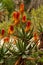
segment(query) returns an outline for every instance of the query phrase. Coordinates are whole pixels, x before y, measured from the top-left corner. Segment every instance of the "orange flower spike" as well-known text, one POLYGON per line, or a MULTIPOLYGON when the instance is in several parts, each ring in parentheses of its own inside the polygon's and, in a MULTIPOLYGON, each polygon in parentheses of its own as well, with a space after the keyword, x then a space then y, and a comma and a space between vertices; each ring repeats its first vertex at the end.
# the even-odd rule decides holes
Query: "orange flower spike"
POLYGON ((11 25, 8 30, 8 34, 13 34, 14 33, 14 29, 13 25, 11 25))
POLYGON ((37 41, 36 45, 40 44, 39 43, 38 40, 39 38, 37 33, 34 33, 34 37, 33 38, 36 43, 37 41))
POLYGON ((26 18, 25 14, 22 18, 22 22, 25 23, 26 22, 26 18))
POLYGON ((28 20, 25 30, 25 32, 29 31, 31 24, 32 23, 28 20))
POLYGON ((14 12, 13 15, 14 21, 16 19, 17 13, 18 12, 14 12))
POLYGON ((34 33, 34 40, 37 41, 38 40, 38 36, 37 33, 34 33))
POLYGON ((20 17, 20 12, 17 12, 17 14, 16 18, 19 19, 20 17))
POLYGON ((14 20, 16 20, 20 18, 20 13, 18 12, 14 12, 13 14, 14 20))
POLYGON ((20 12, 14 12, 13 16, 14 18, 14 25, 18 24, 20 19, 20 12))
POLYGON ((9 37, 5 37, 4 40, 4 42, 9 42, 9 37))
POLYGON ((4 35, 5 33, 4 27, 1 32, 1 35, 4 35))
POLYGON ((24 4, 22 2, 20 5, 20 12, 23 13, 24 11, 24 4))
POLYGON ((14 29, 13 25, 11 25, 10 28, 11 31, 15 30, 14 29))

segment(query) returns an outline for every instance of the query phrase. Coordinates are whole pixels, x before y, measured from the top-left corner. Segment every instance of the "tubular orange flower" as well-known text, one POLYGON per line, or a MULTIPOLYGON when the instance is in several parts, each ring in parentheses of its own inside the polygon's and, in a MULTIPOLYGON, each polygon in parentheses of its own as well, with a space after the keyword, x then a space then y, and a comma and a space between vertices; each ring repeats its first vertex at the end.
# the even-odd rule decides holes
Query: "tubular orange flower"
POLYGON ((22 2, 20 5, 20 12, 23 13, 24 11, 24 4, 22 2))
POLYGON ((34 37, 33 38, 36 43, 37 46, 39 43, 38 39, 39 41, 39 37, 36 31, 34 34, 34 37))
POLYGON ((38 36, 36 32, 34 34, 34 41, 37 41, 38 40, 38 36))
POLYGON ((8 30, 8 34, 13 34, 14 33, 14 29, 13 25, 10 25, 9 29, 8 30))
POLYGON ((5 37, 4 40, 4 42, 9 42, 9 37, 5 37))
POLYGON ((19 19, 20 17, 20 12, 17 12, 17 14, 16 18, 19 19))
POLYGON ((2 35, 6 34, 5 33, 4 27, 1 32, 2 35))
POLYGON ((14 12, 13 15, 14 21, 16 18, 17 12, 14 12))
POLYGON ((14 20, 18 20, 20 17, 20 12, 14 12, 13 14, 14 20))
POLYGON ((29 31, 31 24, 32 23, 28 20, 25 30, 25 32, 29 31))
POLYGON ((18 24, 20 19, 20 12, 15 12, 13 13, 14 21, 14 25, 18 24))
POLYGON ((26 22, 26 18, 25 14, 22 18, 22 22, 25 23, 26 22))
POLYGON ((13 31, 14 29, 13 25, 10 25, 10 30, 13 31))
POLYGON ((31 21, 29 19, 26 26, 29 27, 30 27, 31 23, 31 21))

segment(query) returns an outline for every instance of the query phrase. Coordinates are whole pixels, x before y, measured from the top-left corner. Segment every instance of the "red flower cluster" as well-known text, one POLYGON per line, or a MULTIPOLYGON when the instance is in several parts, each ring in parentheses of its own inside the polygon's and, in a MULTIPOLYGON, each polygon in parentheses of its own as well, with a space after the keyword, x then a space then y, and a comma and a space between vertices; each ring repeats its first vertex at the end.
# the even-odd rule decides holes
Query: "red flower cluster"
POLYGON ((18 24, 20 17, 20 12, 14 12, 13 15, 14 21, 14 25, 18 24))
POLYGON ((26 26, 25 31, 27 32, 30 28, 31 23, 30 20, 27 20, 26 15, 24 11, 24 4, 22 2, 20 5, 20 9, 18 13, 17 11, 13 13, 14 21, 14 25, 18 24, 20 21, 21 19, 24 24, 26 22, 27 23, 26 26))
POLYGON ((15 20, 19 19, 20 15, 20 13, 19 12, 15 12, 14 11, 13 16, 15 20))

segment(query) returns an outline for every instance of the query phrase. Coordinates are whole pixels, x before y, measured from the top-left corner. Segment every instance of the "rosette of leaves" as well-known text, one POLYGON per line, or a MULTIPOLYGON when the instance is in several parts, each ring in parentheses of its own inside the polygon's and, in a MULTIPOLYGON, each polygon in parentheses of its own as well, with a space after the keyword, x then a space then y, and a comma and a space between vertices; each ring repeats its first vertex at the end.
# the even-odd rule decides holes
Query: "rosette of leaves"
POLYGON ((7 49, 5 44, 1 45, 0 43, 0 64, 4 65, 6 61, 6 60, 10 55, 11 54, 6 52, 8 52, 8 49, 7 49))
POLYGON ((10 42, 6 43, 8 44, 4 43, 2 46, 1 48, 0 46, 0 63, 3 63, 1 64, 4 65, 31 65, 29 64, 36 65, 37 64, 38 65, 38 63, 43 62, 43 53, 42 51, 38 50, 36 43, 33 42, 35 41, 30 41, 29 44, 26 45, 26 43, 20 39, 18 39, 17 41, 16 39, 16 44, 15 45, 11 43, 13 42, 8 43, 10 42), (42 57, 40 56, 41 54, 42 56, 42 57), (2 61, 3 61, 4 62, 2 62, 2 61))
POLYGON ((33 35, 33 28, 27 32, 25 32, 25 23, 24 25, 22 24, 21 23, 19 27, 16 27, 15 25, 15 32, 17 33, 14 33, 14 36, 18 37, 18 39, 20 39, 27 44, 29 43, 30 39, 32 39, 33 35))
MULTIPOLYGON (((16 40, 16 45, 11 45, 11 42, 10 45, 12 46, 9 47, 10 46, 7 47, 10 52, 11 54, 12 52, 13 57, 12 58, 14 59, 14 63, 13 61, 14 65, 30 65, 31 64, 36 65, 37 64, 38 54, 37 47, 35 43, 30 41, 31 42, 27 45, 25 45, 25 43, 21 40, 16 40), (12 47, 12 50, 11 48, 12 47)), ((11 61, 7 61, 6 63, 6 65, 10 65, 11 64, 7 64, 8 62, 12 62, 11 61)), ((12 65, 13 65, 13 64, 12 63, 12 65)))

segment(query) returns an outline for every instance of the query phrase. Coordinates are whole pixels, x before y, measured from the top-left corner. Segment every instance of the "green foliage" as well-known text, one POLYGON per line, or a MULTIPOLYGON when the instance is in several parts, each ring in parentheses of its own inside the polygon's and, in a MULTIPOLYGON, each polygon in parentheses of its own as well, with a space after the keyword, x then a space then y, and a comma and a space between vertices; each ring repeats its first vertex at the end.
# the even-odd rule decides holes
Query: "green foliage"
POLYGON ((43 26, 39 23, 38 31, 39 33, 43 33, 43 26))
POLYGON ((25 43, 20 40, 17 40, 16 42, 16 46, 14 45, 11 44, 13 43, 9 43, 7 47, 8 51, 11 51, 9 52, 13 55, 9 57, 11 58, 7 59, 7 62, 5 62, 9 65, 11 64, 14 65, 11 63, 15 63, 17 59, 18 60, 20 57, 24 60, 25 60, 26 65, 31 65, 29 64, 35 65, 39 62, 43 62, 43 55, 41 51, 39 50, 36 51, 36 47, 37 47, 35 43, 34 42, 30 42, 26 47, 25 43), (35 58, 35 60, 31 60, 30 58, 34 58, 33 59, 35 58), (40 57, 40 54, 42 54, 42 57, 40 57), (34 43, 34 44, 33 45, 33 43, 34 43), (11 48, 12 48, 12 49, 11 50, 11 48), (30 51, 31 51, 31 52, 30 53, 30 51), (27 61, 27 59, 28 59, 28 60, 27 61))
POLYGON ((35 65, 37 64, 33 61, 26 61, 26 65, 31 65, 29 64, 35 65))
POLYGON ((8 49, 6 48, 4 44, 3 44, 0 49, 0 63, 4 63, 4 59, 8 58, 8 54, 7 53, 8 49))
MULTIPOLYGON (((12 53, 13 56, 12 58, 15 59, 14 62, 15 62, 16 59, 19 59, 20 56, 23 59, 26 61, 26 65, 30 65, 31 63, 32 65, 37 64, 35 63, 35 60, 33 61, 32 60, 27 60, 27 58, 31 57, 32 58, 38 57, 38 55, 35 55, 35 52, 34 52, 34 57, 33 57, 33 52, 32 51, 34 51, 33 47, 35 48, 35 45, 33 44, 33 47, 32 47, 32 42, 26 46, 25 43, 20 40, 16 41, 16 46, 13 45, 12 47, 11 43, 10 43, 10 46, 8 45, 7 49, 12 53), (11 49, 13 47, 13 49, 11 49), (31 51, 31 54, 30 51, 31 51), (27 48, 27 47, 29 47, 27 48), (30 49, 30 48, 32 48, 30 49), (31 47, 30 47, 31 46, 31 47)), ((36 54, 38 54, 36 53, 36 54)), ((37 58, 36 59, 37 60, 37 58)), ((10 61, 11 62, 11 61, 10 61)))
POLYGON ((13 10, 14 12, 15 7, 14 9, 15 5, 14 2, 11 0, 1 0, 0 2, 1 2, 3 7, 4 7, 5 9, 6 7, 10 14, 13 10))
POLYGON ((29 65, 32 64, 32 65, 36 65, 38 62, 43 62, 43 52, 41 52, 40 50, 38 50, 37 45, 34 43, 34 41, 30 41, 29 44, 26 45, 25 42, 20 39, 16 40, 16 45, 12 44, 12 42, 9 42, 9 43, 5 43, 2 46, 0 46, 0 63, 3 63, 3 65, 14 65, 16 61, 19 60, 20 57, 24 60, 20 62, 22 62, 25 61, 26 65, 29 65), (31 60, 30 58, 32 58, 31 60), (41 57, 40 57, 41 54, 41 57), (34 59, 35 58, 35 59, 34 59), (33 60, 32 59, 33 59, 33 60))
POLYGON ((41 23, 43 27, 43 6, 41 6, 37 9, 33 9, 31 12, 31 18, 33 25, 38 26, 40 22, 41 23))
POLYGON ((38 62, 42 62, 43 64, 43 57, 41 57, 38 61, 38 62))

